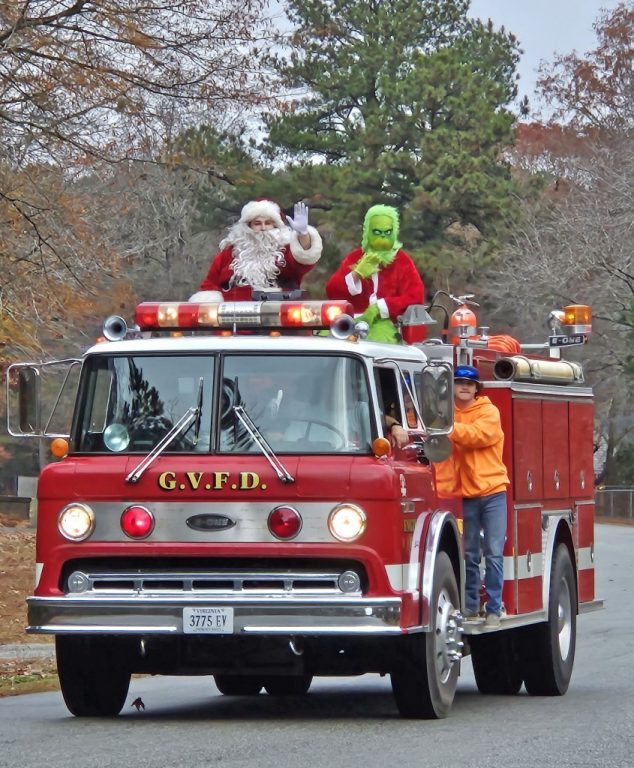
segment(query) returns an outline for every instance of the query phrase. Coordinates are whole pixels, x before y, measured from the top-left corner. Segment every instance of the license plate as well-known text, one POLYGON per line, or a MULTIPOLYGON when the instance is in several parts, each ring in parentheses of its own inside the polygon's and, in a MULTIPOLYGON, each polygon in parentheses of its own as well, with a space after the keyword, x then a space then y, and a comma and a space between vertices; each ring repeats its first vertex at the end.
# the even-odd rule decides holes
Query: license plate
POLYGON ((224 608, 188 607, 183 609, 183 630, 184 634, 233 634, 233 608, 224 608))

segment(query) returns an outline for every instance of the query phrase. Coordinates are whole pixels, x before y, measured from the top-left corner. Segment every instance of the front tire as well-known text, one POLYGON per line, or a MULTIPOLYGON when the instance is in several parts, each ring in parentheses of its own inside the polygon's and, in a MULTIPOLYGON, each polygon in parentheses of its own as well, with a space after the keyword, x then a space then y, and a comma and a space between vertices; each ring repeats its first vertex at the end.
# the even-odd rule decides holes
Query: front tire
POLYGON ((401 641, 404 646, 391 673, 392 688, 399 712, 404 717, 422 719, 439 719, 447 716, 453 702, 458 679, 462 644, 460 639, 462 630, 458 619, 459 607, 459 593, 455 575, 448 555, 444 552, 439 552, 436 557, 433 578, 433 592, 430 604, 430 628, 428 632, 408 636, 401 641))
POLYGON ((548 622, 528 627, 523 631, 522 640, 523 675, 526 688, 530 695, 557 696, 565 694, 568 688, 573 668, 576 644, 576 626, 577 592, 573 566, 568 548, 563 544, 559 544, 554 553, 551 573, 549 595, 549 617, 548 622))
POLYGON ((72 714, 78 717, 112 717, 118 715, 123 707, 128 693, 131 676, 131 672, 126 660, 126 644, 119 638, 111 638, 82 636, 56 636, 56 652, 58 676, 63 697, 67 707, 72 714))

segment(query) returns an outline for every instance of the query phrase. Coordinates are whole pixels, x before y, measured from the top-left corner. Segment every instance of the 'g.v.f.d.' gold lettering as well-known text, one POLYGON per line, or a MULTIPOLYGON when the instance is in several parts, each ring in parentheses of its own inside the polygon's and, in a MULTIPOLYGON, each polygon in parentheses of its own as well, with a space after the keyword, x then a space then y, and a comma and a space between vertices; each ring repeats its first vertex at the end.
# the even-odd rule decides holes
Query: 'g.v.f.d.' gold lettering
POLYGON ((250 471, 240 471, 232 483, 231 473, 227 471, 215 471, 207 473, 200 471, 187 471, 180 475, 173 471, 164 471, 158 478, 158 486, 165 491, 218 491, 224 489, 250 491, 259 488, 266 491, 266 484, 260 483, 260 477, 257 473, 250 471))

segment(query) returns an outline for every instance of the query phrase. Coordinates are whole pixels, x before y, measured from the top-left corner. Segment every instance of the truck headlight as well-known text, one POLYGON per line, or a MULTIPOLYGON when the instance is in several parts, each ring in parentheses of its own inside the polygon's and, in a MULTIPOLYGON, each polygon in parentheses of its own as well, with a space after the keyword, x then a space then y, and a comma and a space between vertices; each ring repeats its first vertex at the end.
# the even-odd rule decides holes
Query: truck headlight
POLYGON ((58 517, 58 528, 61 534, 69 540, 78 542, 87 539, 93 532, 95 525, 95 518, 93 510, 87 505, 79 503, 72 503, 63 508, 58 517))
POLYGON ((365 530, 367 521, 364 511, 359 507, 353 504, 341 504, 334 508, 331 512, 328 519, 328 527, 332 535, 340 541, 349 542, 353 541, 360 537, 365 530))

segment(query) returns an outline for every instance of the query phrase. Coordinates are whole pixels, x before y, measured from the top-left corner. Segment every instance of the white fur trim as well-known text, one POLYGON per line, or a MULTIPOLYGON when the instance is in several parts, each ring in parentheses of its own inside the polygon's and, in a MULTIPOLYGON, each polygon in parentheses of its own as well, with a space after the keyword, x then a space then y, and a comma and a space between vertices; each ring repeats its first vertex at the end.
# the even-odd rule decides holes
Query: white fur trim
POLYGON ((382 298, 377 300, 377 305, 379 308, 381 318, 389 318, 389 310, 386 303, 385 299, 382 298))
POLYGON ((349 272, 345 277, 345 281, 350 294, 351 296, 358 295, 362 292, 362 283, 360 278, 353 272, 349 272))
POLYGON ((282 218, 281 211, 278 205, 272 201, 267 200, 249 201, 242 209, 240 218, 240 222, 247 224, 256 218, 260 217, 272 219, 280 229, 287 226, 282 218))
POLYGON ((310 235, 311 243, 308 249, 304 249, 299 240, 299 236, 296 232, 291 230, 290 237, 290 249, 293 256, 299 264, 308 265, 313 265, 320 259, 322 252, 322 240, 317 230, 309 225, 307 234, 310 235))
POLYGON ((198 303, 216 303, 221 302, 224 300, 222 292, 208 290, 206 291, 199 291, 195 293, 189 298, 189 302, 198 303))

